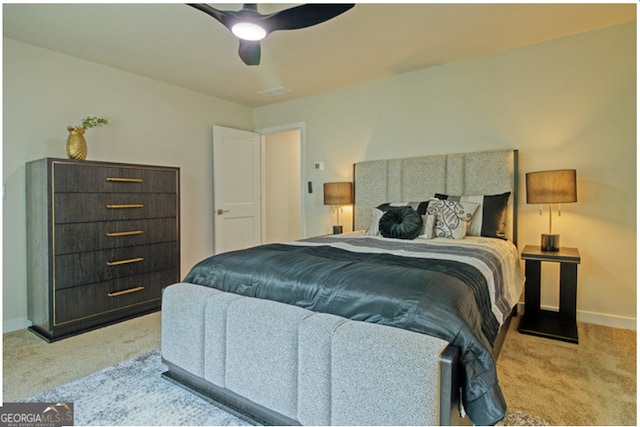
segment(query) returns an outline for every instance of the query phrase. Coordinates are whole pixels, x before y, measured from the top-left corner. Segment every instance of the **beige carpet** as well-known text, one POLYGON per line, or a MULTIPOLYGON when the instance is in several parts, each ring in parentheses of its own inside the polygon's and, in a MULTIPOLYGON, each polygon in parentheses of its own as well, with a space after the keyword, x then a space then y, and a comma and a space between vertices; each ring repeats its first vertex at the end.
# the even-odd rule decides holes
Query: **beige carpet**
POLYGON ((42 392, 157 348, 160 346, 160 327, 161 321, 160 312, 140 317, 51 343, 47 343, 26 329, 9 333, 3 335, 3 402, 16 402, 35 394, 42 392))
POLYGON ((636 331, 610 328, 591 324, 579 323, 579 345, 517 333, 518 317, 513 322, 498 361, 498 376, 509 408, 533 414, 549 421, 551 425, 637 425, 636 402, 636 331))
MULTIPOLYGON (((519 334, 516 328, 519 319, 514 319, 498 362, 498 376, 510 410, 538 416, 554 425, 636 425, 636 332, 610 328, 587 324, 579 324, 580 344, 576 345, 519 334)), ((3 335, 3 402, 14 402, 55 387, 159 347, 160 343, 160 313, 156 313, 49 344, 25 330, 3 335)))

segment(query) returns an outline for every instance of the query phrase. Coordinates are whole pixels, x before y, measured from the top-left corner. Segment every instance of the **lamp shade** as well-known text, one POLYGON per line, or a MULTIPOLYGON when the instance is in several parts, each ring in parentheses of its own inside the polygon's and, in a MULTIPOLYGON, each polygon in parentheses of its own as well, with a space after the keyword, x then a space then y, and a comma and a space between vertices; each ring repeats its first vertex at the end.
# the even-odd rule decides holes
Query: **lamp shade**
POLYGON ((570 203, 577 202, 576 170, 553 170, 549 171, 532 172, 526 174, 526 189, 527 203, 532 204, 570 203))
POLYGON ((347 205, 353 203, 353 187, 351 182, 335 182, 331 183, 324 183, 324 205, 347 205))

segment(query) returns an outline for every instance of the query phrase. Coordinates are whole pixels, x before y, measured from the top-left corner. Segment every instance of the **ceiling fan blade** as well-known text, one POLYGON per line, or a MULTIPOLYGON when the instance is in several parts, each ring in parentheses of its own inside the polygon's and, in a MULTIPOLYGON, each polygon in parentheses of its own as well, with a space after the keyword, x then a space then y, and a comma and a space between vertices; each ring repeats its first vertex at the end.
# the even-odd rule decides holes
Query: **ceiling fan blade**
POLYGON ((212 7, 207 4, 202 4, 188 4, 187 5, 203 12, 207 14, 215 19, 221 23, 230 30, 234 20, 234 12, 229 12, 216 9, 212 7))
POLYGON ((291 30, 309 27, 329 20, 347 11, 355 6, 355 4, 305 4, 280 11, 264 17, 263 21, 268 28, 269 32, 280 30, 291 30))
POLYGON ((250 41, 239 39, 239 55, 243 62, 247 65, 260 65, 261 49, 260 42, 256 41, 250 41))

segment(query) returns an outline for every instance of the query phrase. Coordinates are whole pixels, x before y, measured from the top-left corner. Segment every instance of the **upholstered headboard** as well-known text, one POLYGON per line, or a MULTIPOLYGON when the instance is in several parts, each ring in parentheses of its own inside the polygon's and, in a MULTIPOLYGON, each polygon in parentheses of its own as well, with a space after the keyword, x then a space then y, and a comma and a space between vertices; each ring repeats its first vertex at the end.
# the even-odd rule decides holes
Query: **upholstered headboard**
POLYGON ((516 233, 517 227, 517 206, 518 194, 517 190, 518 156, 517 150, 492 151, 438 155, 400 159, 367 161, 356 163, 354 169, 355 204, 354 209, 354 230, 367 229, 371 223, 372 208, 387 202, 404 202, 428 200, 438 192, 453 195, 488 195, 499 194, 510 191, 507 237, 517 245, 516 233))

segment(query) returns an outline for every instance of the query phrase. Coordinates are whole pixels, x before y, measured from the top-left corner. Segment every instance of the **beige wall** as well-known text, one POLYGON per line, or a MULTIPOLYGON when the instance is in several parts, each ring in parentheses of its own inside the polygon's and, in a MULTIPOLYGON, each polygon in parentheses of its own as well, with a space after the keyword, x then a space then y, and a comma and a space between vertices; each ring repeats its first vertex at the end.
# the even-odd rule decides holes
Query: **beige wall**
POLYGON ((182 257, 181 270, 183 277, 192 265, 213 252, 212 197, 212 124, 249 130, 253 128, 253 112, 249 108, 149 79, 10 40, 4 38, 3 67, 3 178, 6 190, 3 206, 3 318, 6 329, 25 327, 27 312, 26 297, 25 162, 45 157, 65 157, 66 125, 76 124, 88 114, 105 116, 113 120, 108 126, 88 130, 86 135, 88 142, 88 159, 110 161, 177 166, 181 167, 182 257))
MULTIPOLYGON (((564 205, 562 217, 554 219, 554 231, 561 233, 562 245, 580 248, 582 263, 579 268, 578 310, 580 320, 636 328, 636 47, 635 24, 630 24, 423 70, 315 96, 256 109, 256 128, 300 121, 306 121, 306 171, 317 188, 322 182, 351 179, 353 162, 372 159, 507 148, 520 149, 520 186, 524 189, 524 172, 563 168, 577 168, 579 203, 564 205), (313 161, 325 161, 325 171, 312 170, 313 161)), ((537 205, 526 205, 523 191, 519 199, 520 224, 518 232, 520 245, 537 244, 548 223, 547 216, 539 216, 537 205)), ((319 194, 305 196, 308 235, 329 233, 333 217, 319 194)), ((543 305, 557 307, 557 281, 553 263, 544 268, 543 305)))

